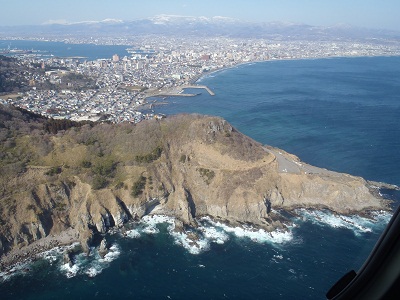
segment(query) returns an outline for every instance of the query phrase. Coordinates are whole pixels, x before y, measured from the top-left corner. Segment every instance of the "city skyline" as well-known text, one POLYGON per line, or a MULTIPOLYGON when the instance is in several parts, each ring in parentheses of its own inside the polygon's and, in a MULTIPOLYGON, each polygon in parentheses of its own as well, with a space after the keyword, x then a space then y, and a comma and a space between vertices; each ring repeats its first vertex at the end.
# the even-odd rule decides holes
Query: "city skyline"
POLYGON ((113 19, 129 21, 151 17, 162 14, 200 17, 201 16, 209 17, 220 16, 246 21, 261 22, 289 22, 307 24, 319 26, 330 26, 340 24, 346 24, 359 27, 400 30, 400 20, 396 14, 400 9, 400 2, 393 0, 380 1, 376 0, 358 0, 350 1, 340 0, 336 1, 322 0, 284 0, 280 1, 264 0, 235 1, 221 0, 217 1, 205 0, 200 1, 184 0, 172 0, 168 1, 156 0, 141 1, 117 0, 112 1, 104 0, 97 1, 93 0, 77 1, 78 0, 60 1, 42 0, 38 1, 18 0, 10 1, 0 0, 3 13, 0 26, 35 25, 58 23, 63 24, 88 21, 100 21, 106 19, 113 19))

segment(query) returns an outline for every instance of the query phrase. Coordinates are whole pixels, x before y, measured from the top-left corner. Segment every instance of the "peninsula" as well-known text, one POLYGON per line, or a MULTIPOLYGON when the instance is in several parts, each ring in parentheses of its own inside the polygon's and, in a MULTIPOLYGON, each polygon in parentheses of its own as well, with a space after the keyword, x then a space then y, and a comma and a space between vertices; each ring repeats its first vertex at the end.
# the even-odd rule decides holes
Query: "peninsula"
POLYGON ((376 187, 362 178, 313 167, 303 163, 295 156, 278 149, 262 145, 239 132, 223 119, 216 117, 196 115, 181 115, 159 120, 148 120, 135 124, 84 123, 49 119, 21 109, 0 105, 0 130, 1 146, 0 168, 0 254, 3 267, 60 244, 69 244, 78 240, 87 251, 94 235, 105 233, 112 228, 122 228, 126 222, 151 214, 172 216, 180 223, 176 228, 196 227, 198 218, 205 216, 236 226, 249 223, 270 231, 278 228, 285 230, 288 221, 279 211, 292 211, 296 208, 327 209, 340 214, 364 213, 370 210, 390 210, 389 202, 380 197, 376 187))

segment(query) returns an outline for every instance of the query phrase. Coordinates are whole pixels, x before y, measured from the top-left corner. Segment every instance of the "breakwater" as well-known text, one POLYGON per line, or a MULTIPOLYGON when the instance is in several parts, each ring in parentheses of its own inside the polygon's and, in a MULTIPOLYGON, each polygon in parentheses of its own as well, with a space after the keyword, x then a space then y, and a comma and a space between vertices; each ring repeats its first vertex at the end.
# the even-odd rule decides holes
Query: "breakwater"
POLYGON ((184 93, 185 88, 186 89, 204 89, 212 96, 216 95, 215 94, 210 88, 204 85, 183 85, 185 86, 180 86, 179 89, 174 89, 169 91, 167 90, 162 92, 156 93, 148 93, 145 98, 146 99, 152 97, 191 97, 196 96, 202 94, 200 93, 184 93))
POLYGON ((189 85, 181 87, 184 89, 204 89, 212 96, 216 95, 215 94, 210 88, 205 85, 189 85))

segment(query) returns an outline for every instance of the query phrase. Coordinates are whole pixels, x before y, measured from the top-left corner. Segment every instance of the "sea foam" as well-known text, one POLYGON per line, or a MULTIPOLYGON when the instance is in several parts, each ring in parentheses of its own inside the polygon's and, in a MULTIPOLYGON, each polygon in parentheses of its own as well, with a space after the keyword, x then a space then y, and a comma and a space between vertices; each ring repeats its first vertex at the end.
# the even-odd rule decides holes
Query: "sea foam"
POLYGON ((175 243, 185 248, 189 253, 194 254, 199 254, 210 249, 210 242, 207 238, 200 236, 197 235, 191 232, 180 232, 170 231, 171 236, 174 238, 175 243))
POLYGON ((131 238, 138 238, 145 234, 157 234, 161 231, 156 226, 163 223, 168 225, 168 232, 174 240, 175 244, 182 246, 191 254, 199 254, 210 249, 211 243, 219 244, 223 244, 230 239, 230 235, 234 235, 241 238, 247 238, 258 243, 284 244, 293 240, 293 235, 291 230, 276 230, 271 232, 248 225, 239 226, 233 227, 213 220, 209 217, 203 217, 198 220, 199 226, 195 228, 179 228, 179 231, 175 227, 175 218, 163 215, 150 215, 142 218, 142 220, 134 224, 134 228, 125 232, 124 236, 131 238))
POLYGON ((329 211, 323 210, 316 210, 298 209, 295 211, 303 221, 309 221, 315 224, 326 226, 325 225, 335 228, 345 228, 351 230, 357 236, 375 231, 380 231, 384 228, 391 218, 391 214, 387 212, 383 211, 377 211, 370 214, 372 218, 363 217, 358 215, 354 215, 348 216, 337 214, 329 211))
POLYGON ((256 228, 250 225, 245 225, 232 227, 220 222, 215 221, 208 217, 203 217, 202 220, 214 226, 214 227, 223 229, 225 232, 233 234, 238 237, 243 238, 248 238, 253 241, 258 243, 262 243, 281 244, 289 242, 293 240, 293 235, 290 229, 288 230, 283 230, 277 229, 273 231, 269 232, 265 230, 260 228, 256 228))
POLYGON ((34 258, 26 259, 25 261, 19 262, 13 265, 8 269, 4 271, 0 272, 0 283, 8 280, 16 275, 23 275, 29 272, 31 268, 34 263, 35 258, 42 259, 47 261, 52 265, 56 263, 61 259, 64 252, 69 249, 76 247, 79 243, 75 243, 67 246, 58 246, 46 251, 36 254, 34 258))
POLYGON ((32 261, 28 259, 27 261, 17 263, 14 265, 9 269, 5 271, 1 271, 0 274, 0 283, 2 283, 9 280, 10 279, 14 276, 19 275, 24 275, 30 268, 32 261))
POLYGON ((110 263, 119 257, 120 253, 120 247, 116 244, 112 244, 104 257, 101 257, 96 248, 91 248, 90 254, 88 255, 81 253, 74 257, 74 264, 71 266, 67 263, 60 266, 59 270, 68 278, 74 277, 79 274, 85 274, 89 277, 94 277, 101 273, 104 269, 108 267, 110 263))

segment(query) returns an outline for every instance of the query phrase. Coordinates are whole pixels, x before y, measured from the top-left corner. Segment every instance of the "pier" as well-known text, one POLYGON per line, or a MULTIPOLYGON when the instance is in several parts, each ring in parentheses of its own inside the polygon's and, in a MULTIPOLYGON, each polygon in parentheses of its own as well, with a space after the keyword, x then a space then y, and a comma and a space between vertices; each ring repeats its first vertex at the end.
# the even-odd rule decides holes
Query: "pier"
POLYGON ((216 95, 215 94, 211 89, 204 85, 186 85, 188 86, 183 86, 182 89, 204 89, 212 96, 216 95))
POLYGON ((150 97, 191 97, 196 96, 202 94, 200 93, 195 93, 186 94, 188 93, 183 93, 184 89, 204 89, 212 96, 216 95, 215 94, 211 89, 204 85, 184 85, 179 87, 179 92, 175 89, 168 91, 160 92, 160 89, 158 92, 154 93, 152 92, 147 94, 144 98, 146 99, 150 97))
POLYGON ((200 93, 193 94, 177 93, 159 93, 161 94, 156 94, 147 96, 146 98, 153 97, 192 97, 202 94, 200 93))

